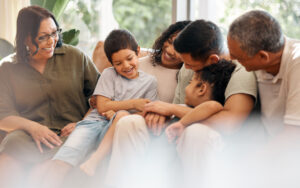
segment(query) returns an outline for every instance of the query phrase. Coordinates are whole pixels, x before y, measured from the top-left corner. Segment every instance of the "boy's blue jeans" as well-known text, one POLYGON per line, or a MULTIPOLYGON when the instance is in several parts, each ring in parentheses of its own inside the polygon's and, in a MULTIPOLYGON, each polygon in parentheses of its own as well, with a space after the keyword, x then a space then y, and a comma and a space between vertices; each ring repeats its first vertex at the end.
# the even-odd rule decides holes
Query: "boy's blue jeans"
POLYGON ((55 155, 52 160, 60 160, 68 163, 73 166, 77 166, 78 164, 82 163, 86 156, 96 148, 97 148, 104 136, 112 122, 113 118, 110 121, 103 118, 100 120, 83 120, 77 123, 75 128, 66 141, 63 145, 55 155))

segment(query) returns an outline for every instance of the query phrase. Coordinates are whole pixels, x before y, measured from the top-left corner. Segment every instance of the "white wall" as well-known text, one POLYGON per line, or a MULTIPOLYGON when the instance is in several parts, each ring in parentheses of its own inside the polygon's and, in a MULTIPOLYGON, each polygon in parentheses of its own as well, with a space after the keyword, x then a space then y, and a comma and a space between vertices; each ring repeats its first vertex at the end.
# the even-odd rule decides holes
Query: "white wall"
POLYGON ((16 30, 16 23, 18 12, 20 9, 26 6, 30 5, 30 0, 0 0, 0 38, 3 38, 10 42, 12 44, 14 44, 15 40, 16 30))

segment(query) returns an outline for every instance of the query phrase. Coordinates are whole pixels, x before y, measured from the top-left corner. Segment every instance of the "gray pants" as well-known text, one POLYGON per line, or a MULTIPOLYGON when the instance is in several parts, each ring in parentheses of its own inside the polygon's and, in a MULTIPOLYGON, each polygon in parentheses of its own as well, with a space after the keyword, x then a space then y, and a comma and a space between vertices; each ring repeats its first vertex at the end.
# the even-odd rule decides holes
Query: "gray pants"
POLYGON ((210 162, 210 156, 217 151, 221 150, 222 143, 221 136, 215 131, 207 126, 198 123, 187 127, 179 139, 177 144, 168 144, 165 134, 155 138, 148 130, 147 126, 143 117, 138 115, 132 115, 121 118, 117 124, 113 142, 112 154, 106 178, 106 184, 115 187, 175 187, 174 184, 178 187, 197 187, 194 182, 199 180, 203 174, 205 167, 210 162), (179 185, 179 179, 183 181, 183 185, 179 185), (178 178, 170 180, 169 177, 178 178), (180 173, 184 174, 182 179, 180 173), (174 173, 176 171, 179 173, 174 173))

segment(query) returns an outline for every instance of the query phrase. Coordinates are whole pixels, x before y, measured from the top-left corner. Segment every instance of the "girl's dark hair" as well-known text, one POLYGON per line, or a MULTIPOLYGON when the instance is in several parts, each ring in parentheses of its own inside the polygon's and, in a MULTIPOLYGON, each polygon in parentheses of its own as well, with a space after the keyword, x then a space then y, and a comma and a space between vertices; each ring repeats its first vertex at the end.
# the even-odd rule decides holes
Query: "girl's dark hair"
POLYGON ((160 64, 162 63, 161 60, 163 44, 170 38, 174 36, 173 35, 177 34, 187 26, 192 21, 179 21, 175 23, 170 25, 156 40, 152 47, 152 48, 154 51, 154 52, 151 56, 153 65, 160 64))
POLYGON ((182 53, 189 53, 194 60, 199 60, 204 61, 212 54, 222 54, 224 50, 224 45, 222 36, 221 31, 217 25, 212 22, 204 20, 196 20, 189 24, 176 38, 174 42, 174 47, 177 52, 182 53))
MULTIPOLYGON (((59 25, 53 14, 46 9, 43 8, 38 6, 29 6, 20 10, 18 14, 17 21, 17 30, 15 42, 16 44, 16 53, 17 61, 20 62, 28 62, 29 60, 29 54, 26 48, 25 42, 26 42, 27 37, 31 36, 31 41, 37 48, 38 50, 38 44, 34 41, 37 36, 40 27, 40 23, 45 19, 50 18, 52 18, 55 23, 57 27, 57 29, 59 29, 59 25)), ((62 40, 60 35, 56 47, 58 47, 62 46, 62 40)))
POLYGON ((113 53, 117 52, 120 50, 125 49, 129 49, 137 53, 135 54, 138 55, 138 44, 136 40, 132 34, 128 31, 126 30, 118 29, 110 32, 110 33, 107 37, 104 43, 104 50, 107 57, 111 64, 112 64, 112 57, 113 53))
POLYGON ((201 81, 209 83, 212 88, 212 99, 217 101, 223 105, 224 105, 225 101, 225 90, 231 77, 231 75, 234 70, 236 66, 235 64, 230 61, 224 60, 226 59, 222 59, 218 61, 219 62, 206 67, 201 70, 197 71, 195 74, 195 78, 200 81, 198 86, 201 86, 201 81))

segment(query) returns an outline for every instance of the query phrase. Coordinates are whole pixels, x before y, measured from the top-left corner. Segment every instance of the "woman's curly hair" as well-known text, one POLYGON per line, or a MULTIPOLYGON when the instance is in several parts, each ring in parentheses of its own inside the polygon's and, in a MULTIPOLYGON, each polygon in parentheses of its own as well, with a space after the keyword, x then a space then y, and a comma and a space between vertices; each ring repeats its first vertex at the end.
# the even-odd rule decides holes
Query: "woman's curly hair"
POLYGON ((170 25, 156 40, 152 47, 152 48, 154 51, 155 52, 151 55, 152 63, 154 66, 158 64, 162 64, 161 60, 162 52, 163 49, 162 49, 165 42, 176 34, 177 34, 187 26, 192 21, 179 21, 175 23, 170 25))

